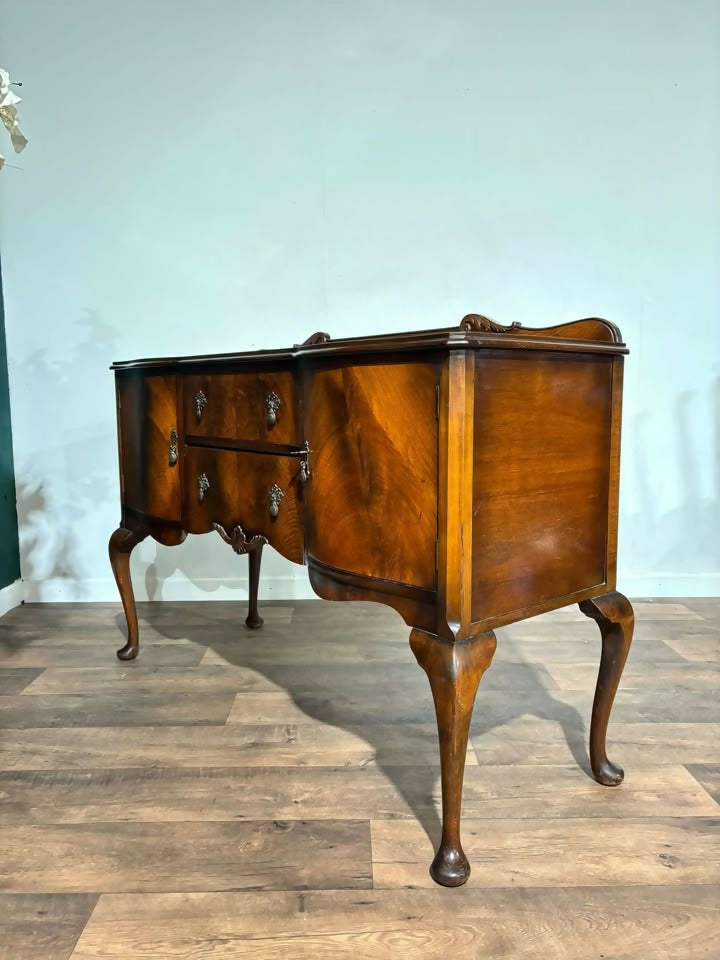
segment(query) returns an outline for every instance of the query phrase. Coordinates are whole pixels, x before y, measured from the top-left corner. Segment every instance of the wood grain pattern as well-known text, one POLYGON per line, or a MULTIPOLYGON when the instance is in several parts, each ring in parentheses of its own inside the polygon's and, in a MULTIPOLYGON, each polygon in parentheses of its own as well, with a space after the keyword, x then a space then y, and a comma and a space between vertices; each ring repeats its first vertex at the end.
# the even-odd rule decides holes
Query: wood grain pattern
POLYGON ((1 933, 0 938, 0 960, 67 960, 71 953, 98 899, 97 894, 54 894, 29 893, 25 894, 0 894, 1 933))
POLYGON ((472 546, 473 620, 480 622, 518 610, 517 620, 524 609, 556 598, 556 606, 572 601, 559 599, 589 587, 600 587, 605 583, 610 473, 612 360, 602 357, 560 357, 539 353, 521 359, 478 354, 475 362, 474 493, 472 546))
POLYGON ((716 661, 684 658, 657 641, 675 636, 720 640, 720 603, 673 602, 646 604, 651 626, 639 628, 608 732, 618 756, 632 766, 632 776, 616 790, 604 790, 590 778, 584 727, 592 702, 592 685, 572 686, 596 658, 597 628, 575 609, 498 630, 498 653, 483 680, 465 757, 463 843, 474 869, 467 887, 450 893, 432 884, 426 868, 440 836, 441 785, 432 697, 425 675, 413 666, 406 628, 395 612, 378 604, 333 605, 314 601, 264 607, 263 643, 243 627, 243 603, 139 604, 139 615, 149 638, 142 659, 126 664, 107 658, 120 636, 117 605, 27 605, 0 619, 0 661, 13 691, 0 699, 0 886, 0 957, 10 960, 145 960, 149 955, 185 960, 233 958, 403 960, 472 956, 636 960, 713 957, 720 920, 720 709, 713 690, 716 661), (72 666, 59 665, 58 650, 69 651, 72 666), (671 653, 652 663, 652 649, 671 653))
MULTIPOLYGON (((720 878, 720 817, 698 820, 680 817, 670 819, 660 816, 655 819, 576 819, 569 821, 547 818, 499 819, 492 822, 491 830, 483 820, 467 819, 464 826, 465 845, 474 864, 481 861, 480 875, 476 869, 469 883, 476 889, 513 886, 521 876, 523 886, 594 886, 646 884, 663 885, 701 883, 708 875, 720 878)), ((415 821, 372 823, 375 887, 399 887, 417 883, 412 867, 425 863, 429 854, 428 838, 415 821)))
POLYGON ((303 404, 306 435, 311 451, 312 480, 308 485, 308 554, 313 558, 342 570, 426 588, 436 587, 435 542, 437 535, 437 469, 436 368, 430 363, 409 363, 310 368, 306 371, 303 404))
POLYGON ((720 884, 663 886, 494 889, 466 889, 451 898, 435 890, 412 890, 344 891, 310 891, 298 894, 278 893, 155 894, 103 896, 73 955, 73 960, 145 960, 149 956, 188 960, 236 960, 239 956, 262 960, 391 960, 445 960, 450 955, 498 960, 589 960, 608 956, 608 942, 618 945, 611 960, 673 960, 712 957, 720 918, 720 884))
POLYGON ((707 791, 714 800, 720 805, 720 763, 716 764, 695 764, 687 766, 689 771, 707 791))
POLYGON ((47 892, 115 891, 122 892, 179 890, 274 889, 307 889, 321 887, 365 889, 372 886, 368 822, 349 820, 277 821, 145 823, 115 822, 10 826, 3 829, 3 848, 0 852, 0 892, 28 892, 41 889, 47 892))
POLYGON ((249 538, 258 534, 264 536, 277 551, 293 562, 303 563, 304 545, 302 518, 302 493, 299 475, 300 463, 298 458, 188 447, 185 458, 186 487, 189 492, 186 503, 188 532, 197 534, 211 531, 217 522, 229 532, 239 523, 249 538), (283 495, 275 519, 270 514, 270 489, 277 484, 283 495), (201 500, 198 491, 198 479, 201 474, 206 476, 209 486, 201 500))
POLYGON ((179 430, 176 396, 176 377, 172 375, 138 375, 127 373, 117 376, 118 433, 121 473, 121 489, 123 506, 166 521, 179 522, 181 518, 181 491, 179 469, 169 463, 170 432, 179 430))
POLYGON ((290 369, 270 369, 244 373, 184 374, 181 379, 185 428, 188 435, 295 445, 301 445, 299 418, 298 390, 294 374, 290 369), (273 424, 268 421, 267 398, 274 394, 278 401, 273 424), (198 417, 195 399, 200 391, 206 399, 206 404, 198 417))

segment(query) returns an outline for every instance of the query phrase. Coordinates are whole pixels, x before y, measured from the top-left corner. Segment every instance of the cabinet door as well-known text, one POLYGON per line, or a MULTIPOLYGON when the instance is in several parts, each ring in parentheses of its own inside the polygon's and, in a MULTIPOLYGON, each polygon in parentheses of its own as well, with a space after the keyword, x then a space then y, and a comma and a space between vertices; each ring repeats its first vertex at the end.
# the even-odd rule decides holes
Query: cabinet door
POLYGON ((438 422, 436 414, 436 368, 428 362, 350 364, 332 369, 310 367, 304 371, 303 404, 306 435, 310 450, 311 477, 306 486, 307 506, 306 530, 308 555, 325 564, 350 573, 431 589, 436 587, 437 489, 438 467, 438 422))
POLYGON ((117 395, 121 485, 123 509, 149 517, 179 523, 181 519, 181 505, 176 383, 175 375, 150 375, 135 373, 123 373, 116 377, 117 395))

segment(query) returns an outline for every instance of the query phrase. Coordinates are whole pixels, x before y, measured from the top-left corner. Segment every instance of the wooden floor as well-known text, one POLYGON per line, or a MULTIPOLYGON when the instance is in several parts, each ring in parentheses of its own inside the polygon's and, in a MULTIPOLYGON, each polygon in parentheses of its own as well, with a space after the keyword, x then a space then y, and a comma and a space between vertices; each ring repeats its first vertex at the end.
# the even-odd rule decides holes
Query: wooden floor
POLYGON ((393 611, 377 605, 313 601, 265 606, 263 631, 246 631, 242 606, 220 602, 141 604, 141 657, 128 665, 114 659, 121 637, 119 606, 104 605, 25 605, 0 619, 0 957, 4 960, 88 960, 92 958, 214 960, 251 957, 260 960, 415 960, 495 958, 686 960, 720 957, 720 600, 638 602, 636 638, 610 725, 610 756, 627 768, 621 788, 602 788, 588 777, 587 730, 599 651, 598 628, 573 608, 497 631, 499 652, 480 687, 467 760, 463 830, 473 872, 468 887, 451 891, 434 886, 427 872, 438 833, 438 760, 434 714, 427 680, 409 652, 407 629, 393 611))

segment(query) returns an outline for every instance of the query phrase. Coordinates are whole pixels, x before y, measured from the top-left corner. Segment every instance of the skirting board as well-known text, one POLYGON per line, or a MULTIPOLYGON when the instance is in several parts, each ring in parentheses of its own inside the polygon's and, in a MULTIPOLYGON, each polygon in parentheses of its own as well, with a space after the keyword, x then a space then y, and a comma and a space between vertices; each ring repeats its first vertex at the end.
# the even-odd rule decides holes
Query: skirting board
POLYGON ((23 582, 19 579, 0 590, 0 617, 9 611, 23 602, 24 598, 23 582))
MULTIPOLYGON (((248 578, 197 578, 190 580, 184 577, 177 577, 148 584, 142 575, 132 579, 137 601, 154 600, 184 601, 189 600, 246 600, 248 595, 248 578)), ((72 579, 54 578, 45 580, 25 580, 5 589, 17 591, 11 607, 23 602, 111 602, 120 600, 113 578, 91 579, 72 579)), ((630 597, 707 597, 720 596, 720 573, 696 574, 650 574, 618 576, 618 589, 630 597)), ((305 572, 295 576, 261 577, 259 594, 260 600, 291 600, 316 599, 305 572)))

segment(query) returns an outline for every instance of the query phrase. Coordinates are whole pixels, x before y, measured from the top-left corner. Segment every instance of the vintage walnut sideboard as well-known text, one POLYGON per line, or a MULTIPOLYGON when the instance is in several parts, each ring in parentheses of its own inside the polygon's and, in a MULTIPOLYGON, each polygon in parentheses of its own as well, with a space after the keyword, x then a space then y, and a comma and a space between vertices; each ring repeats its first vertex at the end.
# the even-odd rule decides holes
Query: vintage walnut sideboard
POLYGON ((586 319, 540 330, 501 325, 481 315, 467 315, 457 328, 336 340, 321 332, 290 349, 115 363, 122 505, 122 525, 110 536, 109 553, 127 619, 128 639, 117 656, 126 661, 138 654, 138 626, 130 575, 130 551, 148 535, 166 545, 180 544, 187 535, 215 531, 238 553, 249 557, 249 628, 261 627, 257 598, 262 546, 269 544, 290 561, 307 565, 313 590, 327 600, 373 600, 393 606, 409 626, 412 651, 429 678, 439 729, 442 793, 442 839, 430 870, 435 881, 448 886, 463 884, 471 871, 460 841, 461 793, 470 719, 478 685, 496 650, 495 628, 575 602, 601 627, 602 649, 589 738, 592 770, 600 784, 619 785, 624 770, 607 759, 605 741, 609 715, 632 638, 633 612, 629 601, 615 590, 623 355, 628 352, 616 327, 603 319, 586 319))

